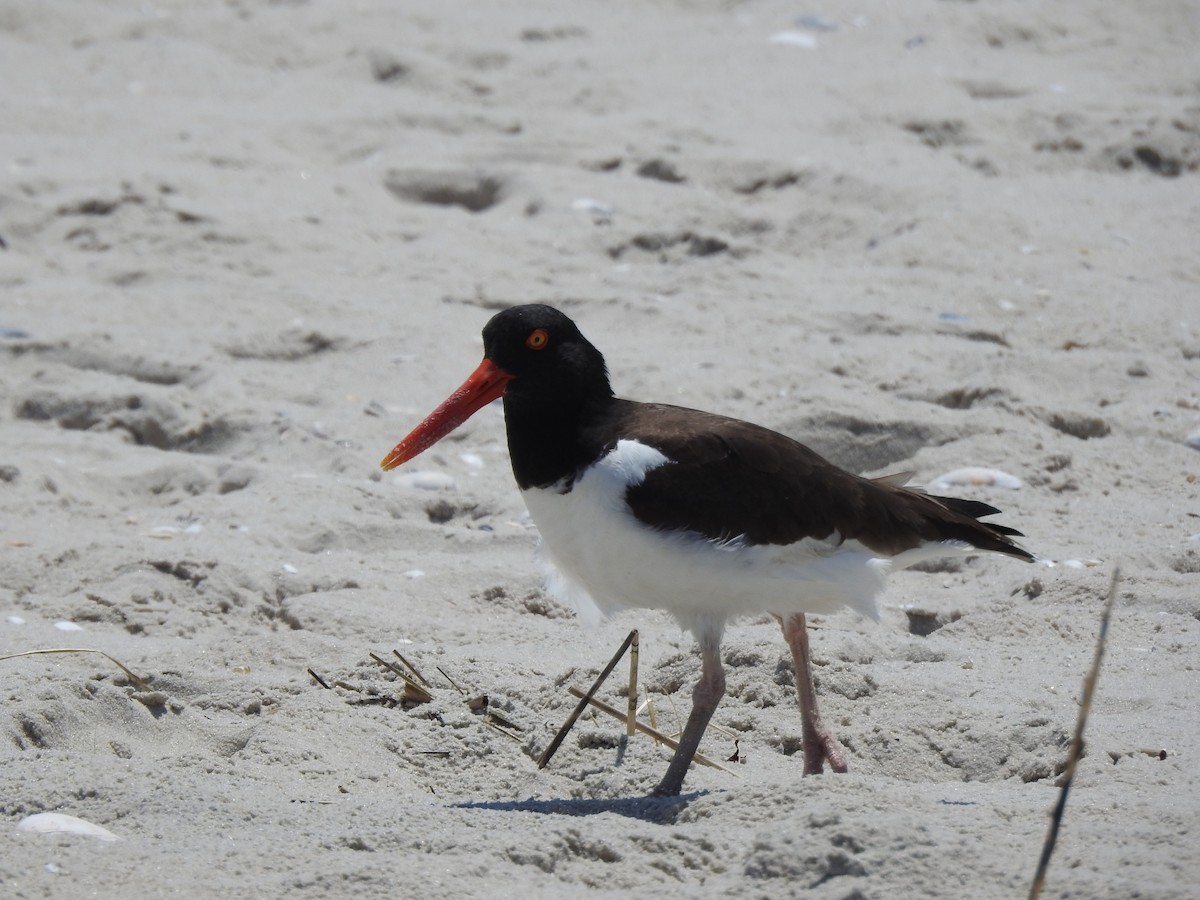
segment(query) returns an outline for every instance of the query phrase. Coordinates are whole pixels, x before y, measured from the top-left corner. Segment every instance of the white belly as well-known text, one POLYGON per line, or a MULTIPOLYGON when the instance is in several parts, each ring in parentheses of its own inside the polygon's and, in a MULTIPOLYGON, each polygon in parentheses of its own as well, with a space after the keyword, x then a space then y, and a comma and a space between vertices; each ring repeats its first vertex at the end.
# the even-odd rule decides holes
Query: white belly
POLYGON ((657 531, 637 521, 623 500, 627 487, 641 482, 649 471, 670 461, 659 451, 633 441, 622 441, 564 494, 552 488, 524 490, 523 497, 541 535, 543 556, 550 567, 548 587, 586 620, 631 607, 668 610, 688 629, 719 627, 730 616, 743 614, 812 612, 828 614, 846 605, 871 618, 878 619, 877 597, 891 564, 853 541, 807 539, 796 544, 748 546, 739 541, 716 542, 697 535, 657 531))

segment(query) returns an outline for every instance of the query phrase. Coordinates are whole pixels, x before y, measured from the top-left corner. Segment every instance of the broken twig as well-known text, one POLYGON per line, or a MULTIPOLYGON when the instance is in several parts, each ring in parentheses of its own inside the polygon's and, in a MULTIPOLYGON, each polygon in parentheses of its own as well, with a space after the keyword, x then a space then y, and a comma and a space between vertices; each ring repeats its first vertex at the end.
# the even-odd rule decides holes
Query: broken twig
POLYGON ((638 632, 634 629, 628 635, 616 653, 595 681, 585 696, 580 701, 554 738, 538 760, 538 769, 545 767, 559 747, 569 731, 597 691, 636 638, 638 632))
POLYGON ((1082 697, 1057 804, 1053 814, 1029 895, 1029 900, 1037 900, 1043 887, 1049 862, 1055 847, 1075 769, 1083 748, 1083 734, 1096 686, 1105 647, 1109 623, 1121 574, 1118 566, 1113 572, 1108 594, 1102 613, 1098 637, 1091 667, 1084 681, 1082 697))
POLYGON ((638 668, 639 656, 639 632, 635 629, 632 633, 630 647, 630 667, 626 721, 626 737, 634 736, 636 729, 638 668))

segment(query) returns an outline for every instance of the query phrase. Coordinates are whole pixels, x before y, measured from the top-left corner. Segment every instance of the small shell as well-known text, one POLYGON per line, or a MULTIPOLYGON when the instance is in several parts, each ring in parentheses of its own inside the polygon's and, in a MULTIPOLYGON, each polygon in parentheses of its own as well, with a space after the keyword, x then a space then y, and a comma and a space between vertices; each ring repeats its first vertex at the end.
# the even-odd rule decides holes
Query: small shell
POLYGON ((946 490, 953 487, 973 486, 993 487, 1012 490, 1023 488, 1023 482, 1017 477, 996 469, 977 467, 965 467, 948 472, 932 480, 927 487, 934 490, 946 490))
POLYGON ((813 35, 803 32, 792 30, 786 30, 774 33, 770 36, 769 41, 775 44, 807 48, 814 48, 818 46, 818 41, 813 35))
POLYGON ((603 201, 586 197, 582 197, 574 200, 571 205, 572 210, 589 214, 598 222, 603 223, 610 222, 616 212, 612 205, 603 201))
POLYGON ((62 631, 68 631, 72 632, 83 631, 84 629, 76 623, 64 620, 54 622, 53 628, 62 631))
POLYGON ((436 471, 418 470, 419 471, 406 472, 396 475, 394 481, 395 485, 405 488, 434 491, 443 490, 452 490, 456 488, 456 482, 450 475, 436 471))
POLYGON ((55 813, 40 813, 25 817, 16 824, 16 831, 20 833, 41 834, 74 834, 93 837, 106 841, 121 840, 118 836, 101 826, 70 815, 55 813))

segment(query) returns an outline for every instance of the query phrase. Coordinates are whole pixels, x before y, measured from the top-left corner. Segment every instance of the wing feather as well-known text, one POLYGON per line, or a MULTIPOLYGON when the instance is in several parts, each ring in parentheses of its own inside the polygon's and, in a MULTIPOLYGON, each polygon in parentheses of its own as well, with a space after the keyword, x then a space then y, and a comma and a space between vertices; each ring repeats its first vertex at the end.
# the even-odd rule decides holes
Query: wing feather
POLYGON ((869 480, 840 469, 803 444, 761 426, 707 413, 656 404, 631 404, 623 432, 661 451, 672 461, 650 471, 642 481, 629 489, 625 498, 636 518, 659 529, 694 531, 718 541, 743 540, 752 544, 789 544, 805 538, 855 540, 888 557, 932 541, 956 541, 1026 559, 1033 557, 1009 539, 1021 534, 1010 527, 976 521, 999 510, 979 501, 937 497, 904 486, 901 475, 869 480))

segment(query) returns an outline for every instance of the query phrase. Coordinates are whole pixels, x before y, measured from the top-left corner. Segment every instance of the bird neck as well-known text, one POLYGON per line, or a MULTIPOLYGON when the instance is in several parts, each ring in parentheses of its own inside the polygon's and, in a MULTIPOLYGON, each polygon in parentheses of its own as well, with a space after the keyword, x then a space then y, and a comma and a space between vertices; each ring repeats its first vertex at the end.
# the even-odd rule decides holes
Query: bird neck
POLYGON ((569 401, 551 402, 544 395, 535 399, 517 392, 504 395, 504 407, 510 457, 515 479, 522 490, 536 487, 543 488, 559 484, 567 491, 582 471, 598 457, 608 442, 603 423, 609 419, 617 402, 608 391, 577 397, 569 401))

